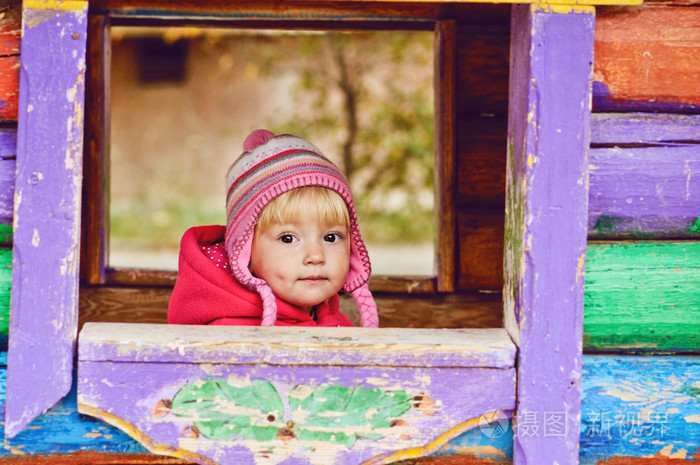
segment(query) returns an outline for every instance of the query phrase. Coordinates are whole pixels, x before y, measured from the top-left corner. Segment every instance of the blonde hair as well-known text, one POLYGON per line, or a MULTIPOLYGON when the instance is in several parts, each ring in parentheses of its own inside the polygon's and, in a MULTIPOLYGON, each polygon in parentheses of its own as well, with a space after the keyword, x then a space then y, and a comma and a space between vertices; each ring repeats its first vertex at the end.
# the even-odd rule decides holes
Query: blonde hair
POLYGON ((334 191, 324 187, 316 186, 294 188, 272 200, 261 212, 255 225, 255 238, 272 225, 289 223, 300 217, 313 213, 317 214, 320 222, 325 225, 343 225, 350 231, 350 220, 347 205, 341 196, 334 191))

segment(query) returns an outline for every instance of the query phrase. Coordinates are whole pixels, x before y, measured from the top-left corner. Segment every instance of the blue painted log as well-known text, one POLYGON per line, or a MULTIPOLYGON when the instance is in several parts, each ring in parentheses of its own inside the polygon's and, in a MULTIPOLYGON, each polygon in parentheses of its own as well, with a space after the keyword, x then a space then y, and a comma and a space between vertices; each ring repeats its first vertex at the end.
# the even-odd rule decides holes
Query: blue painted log
POLYGON ((697 463, 700 452, 700 356, 648 356, 590 355, 584 357, 580 465, 630 464, 649 465, 680 465, 697 463))
MULTIPOLYGON (((75 384, 69 395, 48 411, 30 423, 30 427, 23 430, 13 438, 4 438, 0 446, 0 458, 19 457, 37 455, 52 455, 67 454, 83 451, 94 451, 111 453, 142 454, 148 451, 120 431, 98 420, 79 415, 77 409, 75 384)), ((4 413, 5 408, 6 366, 7 352, 0 352, 0 413, 4 413)))
POLYGON ((508 152, 506 175, 506 203, 504 277, 505 324, 518 347, 518 399, 515 420, 516 435, 513 464, 577 463, 578 454, 583 308, 583 268, 586 247, 587 179, 590 112, 590 82, 593 58, 594 11, 589 8, 554 9, 514 5, 511 24, 511 69, 509 97, 508 152), (548 412, 551 416, 551 435, 525 435, 528 419, 533 415, 543 416, 548 412))
POLYGON ((77 331, 79 242, 82 172, 83 109, 87 15, 87 1, 58 2, 25 1, 23 12, 22 56, 20 74, 20 96, 17 138, 17 168, 14 210, 14 231, 11 306, 5 434, 12 437, 34 418, 49 408, 70 390, 73 355, 77 331))

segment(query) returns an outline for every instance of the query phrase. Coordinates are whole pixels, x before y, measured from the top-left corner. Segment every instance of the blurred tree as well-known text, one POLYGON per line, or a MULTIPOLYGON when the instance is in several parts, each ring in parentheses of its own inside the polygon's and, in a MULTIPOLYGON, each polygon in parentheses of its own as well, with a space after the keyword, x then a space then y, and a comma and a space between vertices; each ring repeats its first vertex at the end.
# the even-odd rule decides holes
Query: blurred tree
MULTIPOLYGON (((430 241, 433 234, 433 136, 432 39, 430 33, 383 32, 333 33, 301 36, 298 48, 302 59, 295 59, 292 67, 299 76, 293 96, 298 113, 275 122, 286 131, 302 135, 312 141, 328 141, 332 146, 327 152, 340 154, 339 165, 346 175, 355 195, 361 221, 369 223, 368 239, 375 241, 430 241)), ((290 65, 286 58, 268 56, 261 67, 265 73, 289 73, 290 65)))

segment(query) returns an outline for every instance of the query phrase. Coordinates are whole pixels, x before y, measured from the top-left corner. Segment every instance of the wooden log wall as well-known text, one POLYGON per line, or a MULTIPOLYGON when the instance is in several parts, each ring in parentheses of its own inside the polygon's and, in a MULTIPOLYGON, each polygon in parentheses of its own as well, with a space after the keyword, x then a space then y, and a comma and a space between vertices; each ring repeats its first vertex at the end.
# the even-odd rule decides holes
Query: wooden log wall
MULTIPOLYGON (((700 55, 700 9, 691 2, 653 2, 637 7, 601 7, 597 10, 592 133, 589 227, 584 322, 584 372, 580 462, 584 464, 689 464, 697 462, 700 415, 698 408, 698 361, 700 325, 700 193, 696 179, 699 167, 700 68, 696 57, 700 55), (626 352, 684 353, 689 355, 622 356, 626 352), (608 355, 591 355, 601 351, 614 352, 608 355)), ((457 288, 467 294, 421 298, 420 308, 428 315, 421 323, 425 327, 486 327, 500 325, 501 306, 503 229, 508 71, 509 7, 491 6, 488 23, 457 22, 457 55, 458 239, 457 288)), ((74 390, 68 397, 13 440, 4 440, 0 459, 6 463, 52 463, 98 463, 184 463, 177 460, 147 455, 141 446, 115 429, 76 414, 74 390)), ((7 335, 11 265, 11 250, 20 27, 20 0, 11 0, 0 8, 0 333, 7 335)), ((107 290, 84 288, 81 292, 81 320, 163 322, 169 293, 167 285, 148 288, 113 287, 107 290)), ((475 458, 458 463, 506 463, 512 459, 512 432, 486 443, 483 434, 455 439, 434 457, 419 462, 451 464, 451 453, 471 453, 475 458)), ((417 323, 406 316, 401 295, 386 295, 378 297, 386 326, 409 327, 417 323)), ((543 418, 531 418, 522 434, 542 434, 543 418)), ((0 398, 4 405, 5 369, 0 370, 0 398)))

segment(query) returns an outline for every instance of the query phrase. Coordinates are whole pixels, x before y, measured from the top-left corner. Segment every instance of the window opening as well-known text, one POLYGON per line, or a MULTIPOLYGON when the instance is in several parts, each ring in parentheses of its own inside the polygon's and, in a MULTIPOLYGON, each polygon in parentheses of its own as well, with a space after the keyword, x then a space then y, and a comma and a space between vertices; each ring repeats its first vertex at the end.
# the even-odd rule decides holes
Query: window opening
POLYGON ((258 127, 300 135, 315 144, 345 172, 353 191, 363 234, 369 249, 375 275, 435 275, 433 100, 433 31, 297 31, 178 27, 173 28, 112 26, 109 267, 176 270, 179 239, 186 228, 197 224, 225 224, 225 172, 240 153, 244 136, 258 127))

